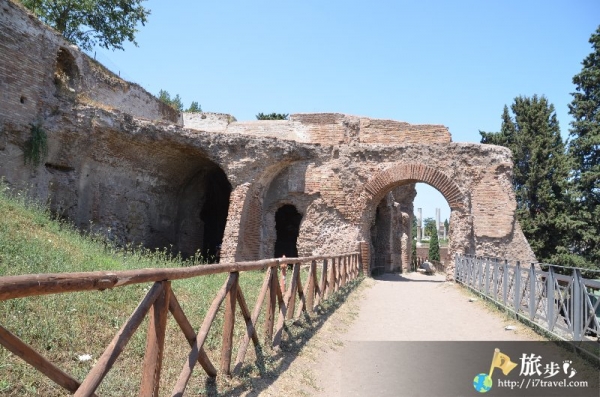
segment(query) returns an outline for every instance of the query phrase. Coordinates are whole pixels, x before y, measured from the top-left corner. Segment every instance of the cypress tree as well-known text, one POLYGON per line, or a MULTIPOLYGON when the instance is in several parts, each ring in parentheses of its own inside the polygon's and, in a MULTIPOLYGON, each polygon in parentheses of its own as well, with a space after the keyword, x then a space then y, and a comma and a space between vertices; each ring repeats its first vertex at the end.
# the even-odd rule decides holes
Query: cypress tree
POLYGON ((489 133, 480 131, 482 138, 480 142, 508 147, 513 152, 513 184, 515 189, 517 205, 517 218, 530 245, 539 261, 563 262, 570 252, 569 229, 574 224, 568 211, 569 198, 567 189, 569 165, 565 152, 565 146, 560 135, 560 130, 554 107, 544 96, 540 97, 535 95, 531 97, 517 97, 511 106, 512 116, 507 106, 503 109, 501 131, 489 133))
POLYGON ((430 260, 440 261, 440 250, 438 236, 437 232, 431 235, 431 238, 429 244, 429 250, 428 255, 430 260))
POLYGON ((589 40, 593 50, 582 62, 583 66, 581 72, 573 77, 573 82, 576 87, 576 92, 572 93, 573 99, 569 107, 569 113, 573 116, 574 120, 571 125, 568 153, 574 164, 573 179, 574 189, 576 196, 572 210, 579 222, 574 230, 573 245, 574 252, 582 256, 591 266, 600 267, 600 26, 589 40))

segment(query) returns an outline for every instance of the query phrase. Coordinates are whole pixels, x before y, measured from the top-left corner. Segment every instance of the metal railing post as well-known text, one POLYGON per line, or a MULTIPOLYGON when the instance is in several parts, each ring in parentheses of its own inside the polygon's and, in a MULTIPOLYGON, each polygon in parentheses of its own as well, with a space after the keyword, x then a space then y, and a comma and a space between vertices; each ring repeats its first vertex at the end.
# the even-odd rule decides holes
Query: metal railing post
POLYGON ((573 293, 571 299, 573 316, 572 314, 573 322, 573 340, 578 341, 582 340, 582 330, 583 326, 582 315, 582 309, 581 305, 583 300, 582 297, 583 290, 580 283, 580 274, 579 270, 575 269, 573 273, 573 293))
POLYGON ((472 256, 469 259, 469 276, 468 285, 470 286, 474 286, 475 282, 475 270, 474 272, 475 266, 475 262, 476 258, 472 256))
POLYGON ((504 306, 507 306, 508 292, 508 261, 504 259, 503 272, 503 277, 502 281, 503 285, 503 302, 504 306))
POLYGON ((555 325, 555 318, 554 311, 556 303, 555 302, 555 284, 553 267, 551 265, 548 270, 548 273, 546 281, 546 288, 547 310, 547 314, 548 330, 552 331, 555 325))
POLYGON ((514 301, 513 303, 516 314, 518 314, 520 309, 521 300, 520 296, 521 290, 521 272, 520 261, 516 261, 515 274, 515 278, 514 297, 514 301))
POLYGON ((459 263, 460 263, 458 254, 456 254, 455 256, 455 260, 454 277, 454 281, 457 282, 459 281, 459 263))
POLYGON ((529 289, 530 296, 529 297, 529 315, 531 320, 533 321, 535 317, 536 309, 536 272, 534 263, 531 263, 530 267, 529 278, 530 278, 529 289))
POLYGON ((494 258, 493 278, 494 281, 493 286, 493 298, 496 302, 497 301, 498 285, 498 280, 499 274, 498 269, 498 258, 494 258))
POLYGON ((491 260, 490 258, 486 258, 485 267, 485 295, 488 296, 489 296, 490 274, 490 268, 489 270, 491 260))

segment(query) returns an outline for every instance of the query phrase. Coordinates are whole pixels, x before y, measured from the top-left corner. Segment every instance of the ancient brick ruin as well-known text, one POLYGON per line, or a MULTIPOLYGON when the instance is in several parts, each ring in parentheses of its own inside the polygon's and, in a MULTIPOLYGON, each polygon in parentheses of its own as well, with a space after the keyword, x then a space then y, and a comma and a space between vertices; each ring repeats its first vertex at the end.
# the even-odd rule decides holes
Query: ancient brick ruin
POLYGON ((52 210, 70 219, 80 227, 100 231, 118 243, 141 243, 150 247, 170 247, 188 256, 198 251, 210 257, 221 245, 221 261, 252 260, 283 254, 304 256, 356 250, 363 240, 365 265, 393 270, 406 269, 410 260, 411 222, 416 182, 428 183, 442 193, 451 207, 450 252, 508 257, 527 261, 535 259, 515 217, 516 202, 511 183, 512 164, 510 151, 502 147, 452 142, 448 129, 439 125, 412 125, 408 123, 339 114, 294 114, 286 121, 260 121, 238 122, 229 115, 203 113, 180 115, 140 87, 120 79, 73 46, 18 5, 6 0, 0 0, 0 175, 11 186, 26 189, 34 196, 49 203, 52 210), (31 123, 41 126, 48 136, 48 154, 38 166, 24 163, 24 149, 31 134, 31 123))

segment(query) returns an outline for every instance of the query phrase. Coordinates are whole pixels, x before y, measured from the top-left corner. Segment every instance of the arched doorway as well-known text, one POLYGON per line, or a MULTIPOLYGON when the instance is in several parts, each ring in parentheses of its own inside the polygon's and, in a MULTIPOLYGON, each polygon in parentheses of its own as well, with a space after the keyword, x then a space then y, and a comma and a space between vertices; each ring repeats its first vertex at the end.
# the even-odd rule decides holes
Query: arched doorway
POLYGON ((408 184, 391 189, 381 200, 377 206, 370 231, 372 252, 371 259, 371 274, 376 275, 385 272, 404 272, 410 270, 411 254, 411 221, 413 209, 413 201, 416 194, 414 184, 408 184))
POLYGON ((223 170, 213 163, 208 163, 194 175, 186 185, 180 195, 177 222, 177 242, 176 247, 183 257, 188 257, 200 253, 203 259, 211 263, 217 263, 220 258, 220 246, 222 242, 228 214, 230 196, 232 188, 223 170))
POLYGON ((206 182, 207 189, 205 198, 200 215, 200 219, 204 224, 204 228, 202 248, 202 256, 206 258, 215 257, 215 262, 218 262, 220 255, 220 251, 227 219, 231 190, 231 186, 225 174, 222 170, 217 168, 208 174, 206 182))
MULTIPOLYGON (((469 208, 468 196, 462 193, 457 184, 443 172, 433 167, 417 164, 400 164, 391 167, 377 174, 366 183, 365 188, 367 203, 364 221, 366 235, 370 244, 370 251, 366 259, 369 264, 369 271, 377 271, 376 267, 380 267, 384 271, 392 271, 393 260, 382 261, 381 256, 388 256, 393 255, 393 248, 390 244, 382 251, 380 246, 376 246, 374 242, 381 243, 380 233, 387 227, 381 215, 385 207, 382 203, 389 199, 389 194, 394 193, 397 189, 411 186, 413 191, 416 183, 423 182, 435 188, 445 198, 451 211, 450 223, 458 226, 451 229, 449 238, 450 244, 448 251, 451 256, 457 252, 464 252, 469 253, 474 250, 472 231, 472 220, 465 208, 469 208), (377 236, 373 238, 374 225, 377 236)), ((412 207, 413 195, 410 200, 410 210, 407 210, 409 228, 412 229, 411 217, 414 216, 412 207)), ((412 240, 412 230, 409 235, 409 242, 412 240)), ((403 252, 408 252, 406 245, 403 252)))
POLYGON ((278 209, 275 215, 276 241, 274 251, 274 257, 280 257, 284 255, 287 257, 298 257, 297 241, 299 233, 302 216, 293 205, 287 204, 278 209))

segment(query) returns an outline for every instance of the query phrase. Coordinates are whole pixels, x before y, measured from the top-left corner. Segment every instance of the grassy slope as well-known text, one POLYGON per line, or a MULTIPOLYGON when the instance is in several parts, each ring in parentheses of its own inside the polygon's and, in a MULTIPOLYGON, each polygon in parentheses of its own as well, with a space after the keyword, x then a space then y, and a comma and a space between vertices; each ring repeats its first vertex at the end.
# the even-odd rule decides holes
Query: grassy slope
MULTIPOLYGON (((0 324, 34 347, 62 369, 81 381, 114 335, 143 297, 151 285, 135 285, 101 292, 95 291, 18 299, 0 302, 0 324), (77 357, 83 354, 91 354, 92 361, 80 362, 77 357)), ((62 272, 182 266, 187 264, 169 258, 162 252, 125 253, 105 244, 102 239, 82 235, 66 223, 53 220, 44 209, 30 203, 19 195, 12 195, 7 187, 0 183, 0 276, 33 273, 62 272)), ((0 395, 65 395, 64 391, 0 346, 0 395)), ((100 395, 135 395, 139 382, 145 344, 146 322, 134 336, 98 391, 100 395)), ((216 275, 173 282, 172 287, 194 328, 198 329, 205 312, 227 275, 216 275)), ((186 341, 173 320, 169 318, 163 380, 164 387, 161 394, 169 392, 181 369, 189 349, 186 341)), ((260 272, 242 273, 240 282, 248 303, 252 310, 264 274, 260 272)), ((205 346, 217 367, 222 319, 220 315, 215 322, 205 346)), ((206 388, 201 370, 196 371, 190 385, 190 393, 196 394, 206 388)), ((245 328, 238 318, 236 333, 238 339, 245 328)))

